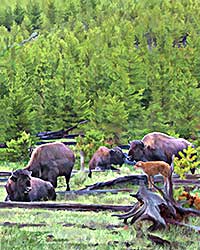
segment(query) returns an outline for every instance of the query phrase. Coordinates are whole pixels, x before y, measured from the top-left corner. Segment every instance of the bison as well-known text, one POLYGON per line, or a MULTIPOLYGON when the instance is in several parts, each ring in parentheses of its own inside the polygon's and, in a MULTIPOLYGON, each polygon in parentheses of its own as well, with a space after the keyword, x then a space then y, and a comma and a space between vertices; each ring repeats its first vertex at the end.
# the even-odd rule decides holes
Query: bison
MULTIPOLYGON (((179 158, 179 151, 183 151, 183 149, 185 149, 189 146, 195 147, 190 143, 190 142, 182 138, 175 138, 159 132, 154 132, 148 134, 144 136, 142 140, 135 140, 130 143, 130 147, 128 153, 128 159, 131 161, 135 160, 136 161, 164 161, 171 165, 172 161, 172 156, 174 155, 179 158)), ((194 173, 196 169, 191 169, 191 172, 194 173)))
POLYGON ((92 175, 92 169, 96 169, 94 168, 99 167, 102 169, 110 169, 117 170, 111 164, 123 166, 122 165, 125 161, 126 157, 124 153, 122 151, 120 147, 115 147, 111 149, 108 148, 104 146, 102 146, 97 149, 97 150, 93 155, 89 163, 89 172, 88 176, 91 177, 92 175))
POLYGON ((57 185, 57 177, 60 176, 65 176, 67 186, 66 190, 69 191, 70 189, 69 182, 71 175, 72 169, 74 165, 75 161, 75 156, 72 150, 67 147, 67 146, 60 142, 52 142, 54 143, 50 143, 42 145, 41 145, 34 149, 31 155, 31 157, 26 167, 24 168, 27 170, 32 171, 32 176, 40 178, 47 181, 51 182, 56 189, 57 185))
POLYGON ((22 169, 19 169, 14 172, 13 172, 11 176, 8 180, 6 185, 5 186, 7 192, 7 196, 5 200, 6 201, 23 201, 27 202, 31 201, 50 200, 54 200, 56 199, 56 195, 55 190, 53 186, 50 182, 42 180, 42 179, 32 177, 30 171, 22 169))
POLYGON ((153 188, 153 184, 151 183, 154 183, 153 176, 158 175, 156 174, 160 174, 163 176, 164 180, 164 184, 165 184, 170 176, 170 165, 167 163, 163 161, 149 161, 147 162, 139 161, 135 164, 134 168, 137 169, 142 169, 144 173, 146 173, 148 177, 148 180, 149 188, 153 188))

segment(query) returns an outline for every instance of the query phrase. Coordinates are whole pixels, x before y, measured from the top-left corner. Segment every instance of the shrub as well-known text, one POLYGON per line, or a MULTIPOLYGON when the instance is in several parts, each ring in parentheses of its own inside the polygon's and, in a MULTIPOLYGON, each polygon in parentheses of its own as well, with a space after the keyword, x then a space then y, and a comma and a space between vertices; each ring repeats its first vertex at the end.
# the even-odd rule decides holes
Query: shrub
POLYGON ((6 142, 7 147, 4 154, 4 158, 8 161, 14 162, 21 161, 27 161, 29 158, 29 149, 30 149, 32 145, 34 145, 36 141, 30 134, 24 131, 18 134, 20 135, 16 138, 18 139, 11 139, 10 141, 6 142))
POLYGON ((187 173, 190 169, 195 168, 199 168, 200 162, 200 147, 196 148, 192 148, 190 145, 188 148, 183 150, 183 152, 179 152, 180 158, 180 159, 177 157, 174 158, 174 170, 179 176, 180 174, 180 178, 184 179, 185 177, 185 173, 187 173))

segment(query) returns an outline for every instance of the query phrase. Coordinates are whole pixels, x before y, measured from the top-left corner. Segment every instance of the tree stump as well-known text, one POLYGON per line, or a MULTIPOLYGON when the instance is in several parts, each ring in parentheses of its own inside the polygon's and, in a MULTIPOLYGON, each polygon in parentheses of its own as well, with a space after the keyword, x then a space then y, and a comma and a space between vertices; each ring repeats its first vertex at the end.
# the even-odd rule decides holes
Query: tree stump
POLYGON ((128 212, 124 214, 118 215, 114 214, 113 216, 117 216, 119 219, 123 219, 126 224, 128 221, 128 219, 131 219, 130 223, 132 224, 139 221, 144 220, 148 220, 154 223, 148 228, 151 231, 163 228, 167 228, 168 224, 173 224, 182 226, 186 226, 196 230, 196 231, 200 232, 200 227, 197 227, 190 225, 182 223, 183 220, 189 216, 200 216, 200 211, 195 209, 187 208, 183 208, 178 202, 174 200, 173 193, 172 175, 173 171, 173 162, 170 169, 170 175, 166 183, 163 188, 163 190, 157 186, 153 183, 154 188, 159 192, 159 194, 154 192, 150 190, 143 184, 141 184, 139 189, 136 194, 129 194, 138 200, 133 206, 133 208, 128 212))

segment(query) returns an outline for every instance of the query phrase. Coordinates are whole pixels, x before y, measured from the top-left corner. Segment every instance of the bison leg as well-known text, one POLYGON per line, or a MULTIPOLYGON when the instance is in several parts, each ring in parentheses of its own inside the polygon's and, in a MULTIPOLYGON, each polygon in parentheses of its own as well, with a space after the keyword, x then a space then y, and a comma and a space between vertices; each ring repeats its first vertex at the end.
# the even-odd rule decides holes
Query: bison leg
POLYGON ((55 188, 52 188, 48 190, 48 199, 51 200, 56 200, 56 193, 54 189, 55 188))
POLYGON ((148 175, 148 186, 150 190, 153 186, 152 183, 152 181, 153 181, 151 176, 148 175))
POLYGON ((70 179, 70 175, 65 175, 66 182, 67 188, 66 186, 66 191, 70 191, 69 181, 70 179))
POLYGON ((51 182, 55 189, 57 186, 57 175, 54 171, 50 171, 48 174, 48 181, 51 182))
POLYGON ((7 195, 4 201, 11 201, 9 195, 7 195))

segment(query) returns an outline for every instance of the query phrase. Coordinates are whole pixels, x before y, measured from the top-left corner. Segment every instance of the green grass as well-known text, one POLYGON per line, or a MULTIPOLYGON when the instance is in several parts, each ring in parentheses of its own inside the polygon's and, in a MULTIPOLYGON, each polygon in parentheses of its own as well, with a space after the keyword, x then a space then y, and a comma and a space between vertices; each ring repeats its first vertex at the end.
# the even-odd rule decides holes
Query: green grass
MULTIPOLYGON (((117 217, 111 216, 114 212, 88 212, 62 211, 39 209, 25 209, 15 208, 13 209, 0 209, 0 224, 7 222, 12 223, 18 223, 14 226, 0 226, 0 250, 23 249, 23 250, 48 249, 56 250, 65 249, 115 249, 119 250, 124 249, 140 250, 147 249, 151 250, 170 249, 169 246, 161 246, 153 244, 147 237, 147 229, 151 223, 146 221, 132 225, 125 226, 117 217), (35 226, 18 227, 23 223, 45 223, 45 226, 33 227, 35 226)), ((171 242, 171 249, 182 250, 196 250, 200 249, 199 240, 199 234, 188 229, 171 226, 167 230, 153 232, 153 234, 171 242)), ((68 202, 73 203, 78 202, 90 204, 117 204, 130 205, 136 201, 127 193, 122 193, 114 194, 108 193, 97 195, 84 195, 58 196, 58 202, 68 202)), ((120 176, 119 174, 108 171, 103 173, 94 173, 92 179, 88 178, 87 174, 79 173, 71 178, 71 189, 76 190, 97 182, 109 180, 120 176)), ((14 166, 21 167, 21 164, 12 164, 4 163, 0 165, 0 170, 11 170, 14 166)), ((64 178, 59 177, 58 187, 56 191, 65 189, 65 185, 64 178)), ((198 226, 200 223, 200 218, 193 218, 191 217, 187 223, 198 226)), ((133 172, 126 166, 122 168, 121 175, 127 175, 133 172)), ((115 187, 115 188, 128 187, 132 187, 135 193, 139 187, 128 184, 115 187)), ((0 188, 0 201, 4 200, 6 193, 4 188, 0 188)))
MULTIPOLYGON (((10 227, 6 226, 0 228, 0 235, 1 249, 58 249, 138 249, 170 249, 168 248, 158 247, 151 243, 147 238, 147 233, 146 229, 149 223, 145 222, 141 225, 137 225, 125 227, 116 217, 111 217, 111 213, 107 212, 101 212, 97 213, 93 212, 80 212, 58 211, 39 210, 37 209, 32 210, 20 209, 2 209, 0 212, 0 223, 4 223, 6 221, 18 223, 45 223, 46 226, 38 227, 24 227, 20 228, 17 226, 10 227)), ((153 234, 170 241, 175 248, 171 249, 184 250, 198 250, 199 245, 198 244, 199 235, 188 230, 182 229, 175 227, 171 227, 170 229, 160 232, 156 232, 153 234)))

